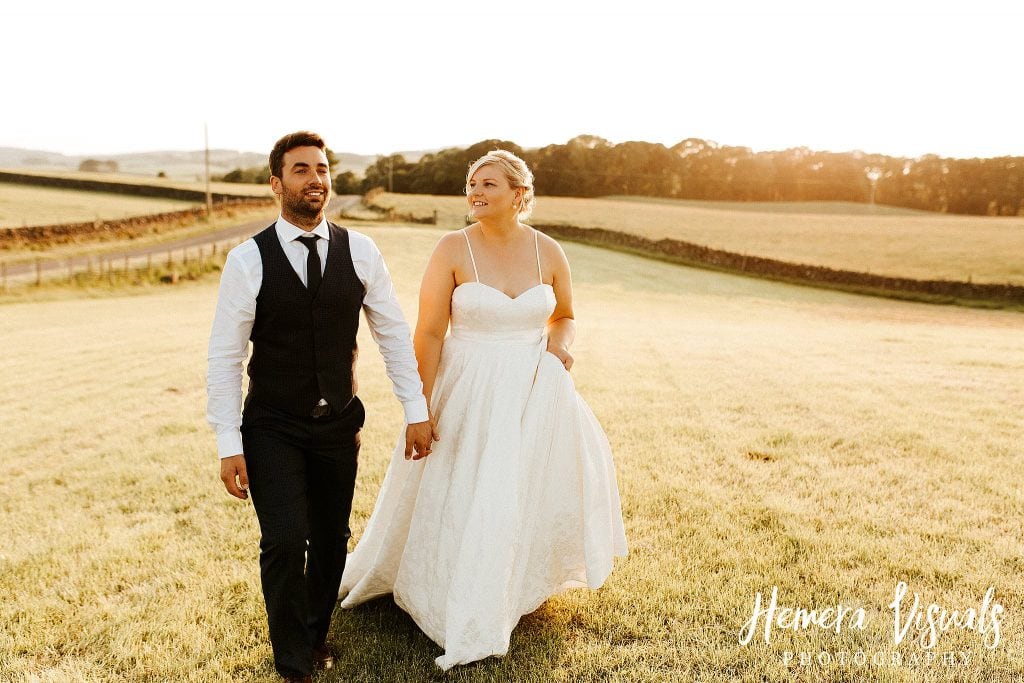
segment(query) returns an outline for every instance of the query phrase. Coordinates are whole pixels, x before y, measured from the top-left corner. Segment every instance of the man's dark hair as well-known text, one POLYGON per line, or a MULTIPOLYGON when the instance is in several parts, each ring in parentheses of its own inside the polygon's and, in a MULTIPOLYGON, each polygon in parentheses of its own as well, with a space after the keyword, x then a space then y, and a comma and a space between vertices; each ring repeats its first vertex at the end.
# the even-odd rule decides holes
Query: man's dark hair
POLYGON ((309 146, 317 147, 326 153, 326 145, 324 141, 318 134, 307 131, 299 131, 284 136, 276 142, 270 154, 269 163, 272 176, 281 178, 283 170, 283 158, 286 152, 298 147, 309 146))

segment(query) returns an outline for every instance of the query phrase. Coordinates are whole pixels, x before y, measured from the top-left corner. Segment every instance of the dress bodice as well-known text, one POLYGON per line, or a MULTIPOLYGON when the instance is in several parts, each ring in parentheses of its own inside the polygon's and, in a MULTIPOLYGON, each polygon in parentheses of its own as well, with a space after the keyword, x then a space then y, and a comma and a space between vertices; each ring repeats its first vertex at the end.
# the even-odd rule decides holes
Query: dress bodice
POLYGON ((545 283, 536 285, 512 298, 499 290, 479 282, 465 282, 456 287, 452 295, 451 314, 451 337, 461 340, 521 344, 530 344, 538 342, 543 338, 547 322, 555 306, 555 297, 552 287, 545 283))

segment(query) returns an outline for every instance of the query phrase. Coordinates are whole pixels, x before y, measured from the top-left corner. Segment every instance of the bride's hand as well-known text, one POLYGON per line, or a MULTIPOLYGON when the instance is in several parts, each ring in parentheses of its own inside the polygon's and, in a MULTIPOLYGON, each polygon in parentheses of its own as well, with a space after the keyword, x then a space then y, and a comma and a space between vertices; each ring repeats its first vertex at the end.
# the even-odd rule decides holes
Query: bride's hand
POLYGON ((574 361, 572 356, 569 352, 567 348, 549 343, 547 348, 547 352, 550 353, 559 359, 563 364, 567 371, 571 369, 574 361))
POLYGON ((432 451, 432 442, 440 440, 432 419, 426 421, 407 425, 406 434, 405 459, 419 460, 429 455, 432 451))

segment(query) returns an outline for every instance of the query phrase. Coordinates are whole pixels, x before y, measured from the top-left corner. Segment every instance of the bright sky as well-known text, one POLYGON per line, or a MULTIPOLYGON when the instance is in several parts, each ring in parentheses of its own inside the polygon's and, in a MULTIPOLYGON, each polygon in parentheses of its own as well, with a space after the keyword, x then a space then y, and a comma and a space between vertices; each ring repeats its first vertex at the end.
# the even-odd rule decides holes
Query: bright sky
POLYGON ((577 134, 594 134, 613 141, 644 140, 671 145, 690 136, 762 150, 799 146, 838 151, 855 149, 897 155, 991 156, 1024 154, 1021 33, 1024 15, 1019 3, 988 0, 731 1, 637 0, 522 0, 515 2, 396 0, 358 3, 215 0, 48 2, 6 0, 0 12, 0 59, 5 68, 0 88, 0 144, 75 154, 202 148, 204 122, 209 125, 211 147, 266 152, 280 135, 303 127, 320 132, 334 150, 370 154, 465 145, 487 138, 506 138, 526 147, 564 142, 577 134))

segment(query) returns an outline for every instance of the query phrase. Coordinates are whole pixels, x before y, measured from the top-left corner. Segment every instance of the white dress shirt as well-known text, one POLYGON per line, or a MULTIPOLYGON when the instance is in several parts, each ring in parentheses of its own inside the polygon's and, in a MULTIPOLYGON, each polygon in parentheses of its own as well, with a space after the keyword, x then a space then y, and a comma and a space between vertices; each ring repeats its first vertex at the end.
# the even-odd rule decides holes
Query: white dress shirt
MULTIPOLYGON (((242 398, 243 365, 248 355, 249 340, 255 316, 256 301, 262 282, 262 261, 258 246, 252 238, 230 250, 222 273, 216 310, 209 344, 207 386, 208 400, 207 417, 216 434, 221 459, 243 453, 240 431, 242 398)), ((373 338, 379 347, 395 394, 404 407, 405 421, 409 424, 428 420, 428 412, 408 327, 400 308, 389 272, 379 250, 370 237, 348 229, 351 255, 356 274, 366 289, 362 307, 373 338)), ((308 233, 279 217, 276 223, 276 234, 289 261, 303 283, 307 282, 306 266, 308 250, 297 238, 308 233)), ((312 232, 320 237, 317 246, 323 272, 330 236, 326 218, 312 232)), ((348 355, 349 349, 337 349, 338 353, 348 355)))

